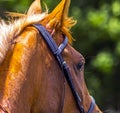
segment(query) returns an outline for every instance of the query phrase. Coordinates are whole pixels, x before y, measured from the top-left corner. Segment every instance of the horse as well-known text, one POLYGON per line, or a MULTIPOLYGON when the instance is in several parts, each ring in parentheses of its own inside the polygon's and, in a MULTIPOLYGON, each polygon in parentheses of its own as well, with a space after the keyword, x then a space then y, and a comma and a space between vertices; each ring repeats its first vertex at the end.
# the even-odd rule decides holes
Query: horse
POLYGON ((72 41, 74 40, 71 35, 70 28, 76 24, 76 21, 72 17, 68 17, 69 6, 70 4, 70 0, 62 0, 50 14, 48 11, 42 11, 40 0, 35 0, 31 5, 27 13, 23 14, 17 13, 9 13, 8 15, 12 17, 17 17, 17 19, 12 19, 6 22, 1 19, 0 24, 0 33, 1 31, 0 40, 0 113, 102 113, 98 107, 94 100, 90 95, 84 80, 84 68, 85 60, 83 56, 72 47, 72 41))

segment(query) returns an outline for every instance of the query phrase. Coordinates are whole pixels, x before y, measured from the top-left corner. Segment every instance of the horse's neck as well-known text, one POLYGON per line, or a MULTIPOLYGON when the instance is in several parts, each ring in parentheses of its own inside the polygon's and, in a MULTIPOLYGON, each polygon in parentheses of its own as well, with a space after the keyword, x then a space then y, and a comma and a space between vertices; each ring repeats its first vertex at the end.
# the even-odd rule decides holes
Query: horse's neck
MULTIPOLYGON (((32 83, 30 76, 27 75, 29 68, 28 68, 30 64, 31 59, 35 51, 37 40, 37 33, 36 31, 31 29, 31 33, 29 30, 29 28, 27 28, 18 38, 16 41, 18 41, 14 46, 13 48, 9 49, 9 52, 8 52, 4 61, 1 65, 0 68, 0 82, 1 80, 0 88, 0 92, 3 92, 1 93, 0 94, 0 104, 7 109, 8 109, 8 111, 11 109, 16 111, 9 111, 14 113, 14 112, 21 113, 15 108, 25 107, 21 105, 23 105, 24 102, 24 105, 28 106, 26 102, 30 101, 26 99, 32 98, 29 96, 28 98, 29 93, 31 93, 32 95, 33 92, 28 92, 27 89, 30 91, 32 90, 29 90, 32 84, 30 84, 28 83, 30 82, 32 83), (29 87, 28 85, 29 84, 29 87)), ((28 111, 27 107, 25 108, 23 113, 26 111, 27 113, 28 111)))
MULTIPOLYGON (((57 64, 52 54, 43 39, 38 33, 38 31, 34 28, 29 27, 24 30, 24 31, 15 41, 15 45, 11 48, 7 54, 5 59, 0 69, 0 74, 4 80, 4 81, 0 83, 2 84, 0 92, 4 92, 0 94, 0 105, 10 112, 25 113, 29 111, 30 111, 32 104, 37 103, 40 107, 40 100, 38 103, 36 98, 41 98, 41 101, 43 98, 48 98, 48 96, 45 97, 45 96, 44 92, 44 88, 40 87, 40 83, 43 86, 49 86, 48 89, 52 89, 52 91, 49 91, 45 92, 46 93, 48 94, 48 92, 52 95, 49 95, 50 101, 49 100, 50 104, 53 97, 53 95, 56 96, 56 93, 58 93, 57 95, 60 95, 60 99, 58 98, 59 101, 63 100, 62 98, 61 91, 63 91, 63 77, 58 65, 57 64), (60 91, 58 92, 54 93, 54 89, 60 89, 60 91), (42 79, 46 81, 45 83, 41 80, 41 76, 43 77, 42 79), (49 72, 45 71, 47 70, 52 70, 49 72), (39 94, 40 90, 41 88, 41 93, 39 94), (55 80, 57 81, 52 81, 55 80)), ((54 104, 52 108, 55 108, 55 112, 58 107, 59 106, 55 103, 58 101, 55 101, 54 104)), ((43 109, 45 106, 42 108, 42 106, 39 108, 43 109)), ((47 106, 46 105, 46 110, 48 109, 49 110, 47 106)), ((33 108, 37 110, 38 108, 33 108)))

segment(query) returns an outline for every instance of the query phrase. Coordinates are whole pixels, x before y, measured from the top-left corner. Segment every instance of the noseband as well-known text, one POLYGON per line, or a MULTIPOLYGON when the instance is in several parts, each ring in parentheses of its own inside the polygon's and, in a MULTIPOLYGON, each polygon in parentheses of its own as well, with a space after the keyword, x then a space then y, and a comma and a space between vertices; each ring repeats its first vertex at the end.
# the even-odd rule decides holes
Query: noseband
MULTIPOLYGON (((70 87, 75 100, 77 105, 80 112, 81 113, 85 113, 85 111, 82 105, 81 104, 81 99, 77 91, 76 90, 76 89, 72 80, 70 71, 68 65, 67 65, 65 60, 63 58, 61 54, 64 49, 66 46, 68 42, 68 38, 64 35, 63 35, 65 38, 63 42, 61 43, 59 47, 57 45, 50 34, 47 30, 46 28, 39 24, 34 24, 33 26, 38 29, 39 32, 42 36, 50 49, 56 59, 57 60, 60 67, 62 71, 63 72, 66 79, 70 87)), ((93 97, 91 95, 91 101, 92 99, 90 106, 90 107, 87 113, 92 113, 95 105, 95 101, 93 97)))

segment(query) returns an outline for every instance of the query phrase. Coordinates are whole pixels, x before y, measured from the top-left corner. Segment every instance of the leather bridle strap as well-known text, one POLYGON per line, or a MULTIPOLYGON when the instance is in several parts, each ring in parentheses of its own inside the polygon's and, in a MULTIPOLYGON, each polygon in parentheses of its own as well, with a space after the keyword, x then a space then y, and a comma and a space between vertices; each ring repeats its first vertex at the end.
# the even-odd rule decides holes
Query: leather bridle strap
MULTIPOLYGON (((83 106, 81 104, 81 99, 77 92, 71 77, 71 74, 68 66, 62 56, 61 53, 64 49, 66 46, 68 42, 68 40, 66 36, 64 34, 65 39, 62 44, 60 44, 59 48, 57 45, 50 34, 46 29, 46 28, 39 24, 34 24, 33 26, 38 29, 39 32, 42 36, 50 49, 56 59, 57 60, 60 67, 63 72, 66 79, 70 87, 74 97, 77 105, 80 112, 81 113, 85 113, 83 106)), ((95 101, 94 103, 92 99, 92 101, 90 107, 87 113, 92 113, 93 110, 95 105, 95 101)))
POLYGON ((89 109, 87 113, 92 113, 95 106, 95 101, 93 97, 91 96, 90 96, 92 101, 91 102, 89 109))

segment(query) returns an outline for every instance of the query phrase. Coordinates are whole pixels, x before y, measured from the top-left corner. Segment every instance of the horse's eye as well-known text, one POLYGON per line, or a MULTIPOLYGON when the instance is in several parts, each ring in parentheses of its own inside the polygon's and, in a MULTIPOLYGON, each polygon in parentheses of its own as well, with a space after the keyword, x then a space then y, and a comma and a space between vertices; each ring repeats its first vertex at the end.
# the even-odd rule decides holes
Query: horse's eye
POLYGON ((79 71, 83 66, 85 64, 83 62, 79 62, 76 66, 79 71))

